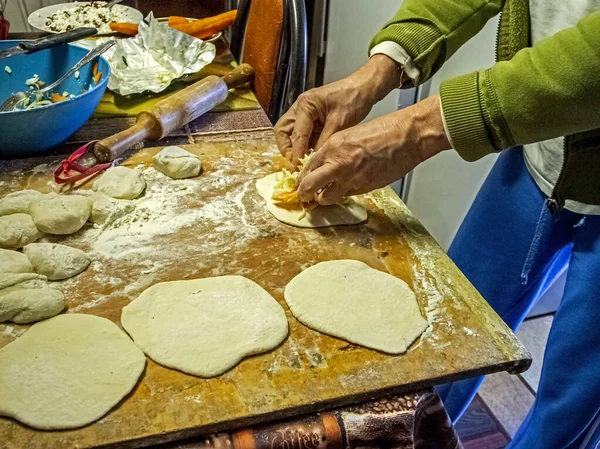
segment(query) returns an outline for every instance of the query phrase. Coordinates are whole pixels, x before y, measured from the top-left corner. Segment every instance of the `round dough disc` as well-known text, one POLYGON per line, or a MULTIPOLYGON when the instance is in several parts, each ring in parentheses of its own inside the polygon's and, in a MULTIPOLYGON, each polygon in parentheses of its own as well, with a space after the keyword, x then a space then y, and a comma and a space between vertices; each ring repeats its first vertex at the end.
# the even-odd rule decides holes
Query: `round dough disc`
POLYGON ((165 148, 153 157, 153 165, 156 170, 174 179, 183 179, 198 176, 201 168, 201 162, 199 157, 177 146, 171 146, 165 148))
POLYGON ((39 231, 30 215, 22 213, 18 213, 10 215, 0 216, 0 248, 11 249, 15 249, 20 248, 41 238, 43 234, 39 231))
POLYGON ((103 193, 113 198, 131 200, 137 198, 144 190, 146 186, 144 179, 140 171, 121 166, 116 166, 108 169, 99 179, 94 182, 93 187, 94 191, 103 193))
POLYGON ((285 299, 295 317, 305 325, 319 331, 348 341, 360 345, 392 354, 402 354, 428 327, 428 323, 421 315, 415 295, 405 282, 391 275, 371 268, 362 262, 351 260, 339 260, 319 263, 307 269, 298 275, 285 287, 285 299))
POLYGON ((35 243, 25 246, 23 249, 24 254, 28 257, 36 272, 47 277, 50 280, 60 280, 72 277, 80 273, 86 269, 90 263, 88 256, 81 250, 64 245, 51 243, 35 243))
POLYGON ((123 327, 146 354, 158 363, 191 374, 203 377, 217 376, 233 367, 244 357, 268 351, 278 346, 287 337, 288 325, 284 310, 271 295, 255 283, 241 276, 223 276, 201 279, 159 283, 149 288, 123 309, 121 319, 123 327))
POLYGON ((83 227, 90 215, 91 211, 91 203, 89 199, 80 195, 66 195, 48 194, 39 199, 31 201, 30 213, 37 228, 44 232, 51 234, 64 235, 73 234, 83 227))
POLYGON ((34 324, 24 335, 0 350, 0 415, 11 417, 34 428, 43 429, 68 429, 86 425, 102 417, 133 389, 145 366, 145 356, 126 335, 111 321, 96 316, 79 314, 65 314, 34 324))
POLYGON ((346 225, 357 224, 366 221, 367 217, 367 209, 353 197, 348 198, 349 203, 343 205, 339 204, 328 206, 319 206, 307 212, 304 218, 301 210, 289 209, 276 206, 272 201, 273 190, 278 180, 279 173, 274 173, 260 179, 256 183, 256 187, 260 195, 266 202, 268 211, 278 220, 284 223, 297 227, 314 228, 341 225, 346 225))

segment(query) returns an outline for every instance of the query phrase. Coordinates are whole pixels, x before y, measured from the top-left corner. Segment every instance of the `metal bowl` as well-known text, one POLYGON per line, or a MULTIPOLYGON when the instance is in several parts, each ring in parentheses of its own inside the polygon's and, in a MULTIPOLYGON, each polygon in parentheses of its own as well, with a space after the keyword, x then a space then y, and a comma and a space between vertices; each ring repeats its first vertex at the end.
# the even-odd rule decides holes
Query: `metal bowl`
MULTIPOLYGON (((58 93, 68 92, 76 96, 72 99, 27 110, 16 110, 8 112, 0 112, 0 157, 24 157, 42 154, 65 141, 88 120, 99 103, 106 89, 110 73, 110 66, 103 57, 98 57, 98 70, 103 73, 100 81, 96 86, 93 81, 92 64, 88 64, 79 71, 79 77, 71 76, 54 91, 58 93)), ((73 45, 65 45, 27 55, 20 55, 0 60, 0 104, 14 92, 27 90, 26 80, 37 74, 41 81, 51 83, 72 67, 87 53, 86 49, 73 45)), ((0 41, 0 50, 15 46, 21 41, 0 41)))

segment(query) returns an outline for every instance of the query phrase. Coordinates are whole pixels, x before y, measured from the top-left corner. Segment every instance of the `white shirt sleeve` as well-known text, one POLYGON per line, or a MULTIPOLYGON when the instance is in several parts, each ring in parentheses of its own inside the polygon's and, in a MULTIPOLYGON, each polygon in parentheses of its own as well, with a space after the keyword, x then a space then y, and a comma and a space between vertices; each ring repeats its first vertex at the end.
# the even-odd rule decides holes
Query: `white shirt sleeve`
POLYGON ((446 135, 447 139, 450 144, 453 149, 454 147, 450 134, 448 129, 446 120, 444 115, 443 108, 441 100, 441 96, 439 101, 441 114, 444 131, 446 135))
POLYGON ((370 52, 370 56, 377 54, 384 54, 401 65, 405 73, 413 82, 416 87, 421 76, 420 69, 415 64, 410 55, 397 43, 390 41, 384 41, 372 48, 370 52))

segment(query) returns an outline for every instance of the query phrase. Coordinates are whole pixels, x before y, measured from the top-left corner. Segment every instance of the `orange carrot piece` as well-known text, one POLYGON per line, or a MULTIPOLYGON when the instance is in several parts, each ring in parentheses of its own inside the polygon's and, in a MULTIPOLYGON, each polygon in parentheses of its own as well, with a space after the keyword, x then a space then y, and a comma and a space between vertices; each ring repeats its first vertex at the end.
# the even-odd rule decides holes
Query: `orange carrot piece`
POLYGON ((82 94, 86 93, 86 89, 81 89, 81 94, 82 94))
POLYGON ((138 25, 134 23, 118 22, 111 22, 109 26, 112 31, 118 32, 126 35, 133 36, 137 35, 138 31, 138 25))
POLYGON ((57 93, 52 93, 50 97, 51 101, 54 103, 56 103, 64 101, 68 99, 68 97, 61 95, 57 93))
POLYGON ((222 22, 220 23, 216 23, 212 25, 208 26, 197 32, 191 35, 199 39, 206 39, 221 31, 222 31, 230 25, 226 25, 222 22))
POLYGON ((187 18, 179 16, 169 16, 168 23, 169 28, 174 26, 172 25, 177 25, 186 24, 190 22, 187 18))
POLYGON ((95 84, 97 85, 100 81, 102 76, 102 72, 98 72, 94 75, 93 79, 95 84))
POLYGON ((189 22, 188 24, 174 25, 173 28, 185 33, 193 35, 200 32, 208 27, 216 24, 220 24, 220 30, 224 29, 231 25, 235 20, 237 14, 237 10, 232 10, 225 13, 212 17, 189 22))
POLYGON ((93 75, 96 75, 98 72, 98 66, 97 62, 95 63, 94 64, 92 70, 93 75))

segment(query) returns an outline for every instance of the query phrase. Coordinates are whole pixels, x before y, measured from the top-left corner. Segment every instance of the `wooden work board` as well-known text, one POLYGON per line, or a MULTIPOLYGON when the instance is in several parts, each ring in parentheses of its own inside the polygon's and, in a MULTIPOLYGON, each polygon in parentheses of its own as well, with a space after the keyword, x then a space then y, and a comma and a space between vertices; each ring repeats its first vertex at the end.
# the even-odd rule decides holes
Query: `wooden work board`
MULTIPOLYGON (((255 424, 416 389, 457 379, 504 370, 516 373, 529 368, 530 355, 389 187, 361 197, 370 215, 365 224, 316 229, 301 229, 282 224, 269 214, 253 183, 259 178, 280 169, 285 162, 278 155, 271 133, 202 140, 185 148, 201 157, 204 172, 198 178, 173 181, 152 169, 151 159, 161 148, 147 148, 131 155, 123 165, 143 168, 147 186, 145 194, 111 224, 103 227, 88 225, 73 236, 47 238, 85 250, 94 261, 83 274, 56 284, 64 293, 69 313, 86 313, 105 317, 120 325, 120 310, 148 287, 159 282, 223 275, 242 275, 260 284, 283 305, 290 324, 290 335, 276 350, 248 358, 218 378, 203 379, 161 366, 148 359, 146 369, 132 393, 100 420, 80 429, 64 431, 38 431, 7 418, 0 418, 0 447, 38 449, 117 447, 138 447, 255 424), (353 258, 405 280, 415 292, 423 315, 431 325, 405 355, 391 356, 318 333, 295 321, 284 301, 283 292, 287 283, 305 268, 322 261, 353 258)), ((45 192, 52 190, 52 172, 62 156, 0 162, 0 196, 29 187, 45 192)), ((26 331, 29 326, 0 323, 0 348, 26 331)), ((89 182, 79 190, 89 195, 89 182)))

